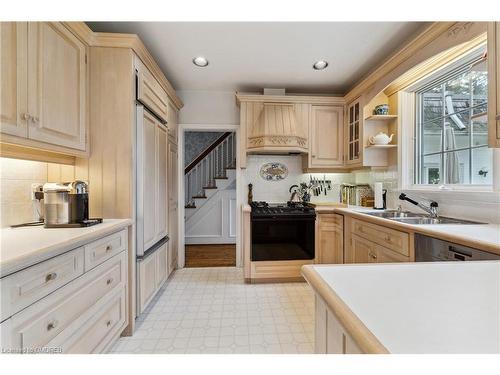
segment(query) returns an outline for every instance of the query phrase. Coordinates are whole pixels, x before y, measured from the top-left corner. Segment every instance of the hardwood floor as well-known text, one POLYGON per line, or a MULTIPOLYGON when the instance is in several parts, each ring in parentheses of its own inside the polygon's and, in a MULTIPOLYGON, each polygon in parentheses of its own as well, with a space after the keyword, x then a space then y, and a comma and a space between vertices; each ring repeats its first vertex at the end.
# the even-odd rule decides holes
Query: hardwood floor
POLYGON ((221 267, 236 266, 236 248, 235 244, 211 244, 209 245, 185 245, 185 267, 189 268, 192 267, 221 267))

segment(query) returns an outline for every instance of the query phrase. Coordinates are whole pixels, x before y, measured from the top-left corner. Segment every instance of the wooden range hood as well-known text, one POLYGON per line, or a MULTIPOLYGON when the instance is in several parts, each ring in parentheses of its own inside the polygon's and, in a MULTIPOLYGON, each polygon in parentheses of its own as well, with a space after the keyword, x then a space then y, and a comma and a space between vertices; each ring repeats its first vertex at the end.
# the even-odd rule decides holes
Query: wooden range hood
POLYGON ((301 117, 297 116, 298 111, 300 114, 302 108, 298 105, 293 103, 269 103, 265 102, 257 104, 254 109, 255 120, 252 126, 248 128, 247 149, 247 153, 306 153, 308 150, 308 125, 304 124, 301 117))

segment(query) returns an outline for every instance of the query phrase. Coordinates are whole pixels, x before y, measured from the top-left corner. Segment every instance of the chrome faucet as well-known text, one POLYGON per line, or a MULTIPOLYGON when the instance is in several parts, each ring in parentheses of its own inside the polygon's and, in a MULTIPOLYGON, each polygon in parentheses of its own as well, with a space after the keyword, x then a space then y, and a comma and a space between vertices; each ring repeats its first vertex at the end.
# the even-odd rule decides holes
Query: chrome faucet
POLYGON ((434 201, 431 201, 429 205, 426 205, 422 203, 420 203, 410 198, 405 194, 401 193, 399 197, 400 200, 404 200, 409 202, 419 207, 423 210, 428 213, 431 218, 437 218, 438 216, 438 203, 434 201))

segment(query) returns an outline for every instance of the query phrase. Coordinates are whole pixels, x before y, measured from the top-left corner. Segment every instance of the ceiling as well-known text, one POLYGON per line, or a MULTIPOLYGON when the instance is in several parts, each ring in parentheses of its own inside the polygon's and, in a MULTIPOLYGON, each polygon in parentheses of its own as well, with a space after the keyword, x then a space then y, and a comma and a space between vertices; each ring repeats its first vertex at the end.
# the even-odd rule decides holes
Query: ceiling
POLYGON ((422 29, 427 24, 415 22, 229 22, 88 22, 89 27, 95 31, 131 33, 138 34, 176 90, 257 91, 267 88, 285 88, 289 92, 343 94, 377 65, 383 61, 405 41, 422 29), (197 56, 205 56, 210 64, 203 69, 192 64, 192 59, 197 56), (312 69, 313 62, 322 59, 330 63, 326 70, 318 71, 312 69))

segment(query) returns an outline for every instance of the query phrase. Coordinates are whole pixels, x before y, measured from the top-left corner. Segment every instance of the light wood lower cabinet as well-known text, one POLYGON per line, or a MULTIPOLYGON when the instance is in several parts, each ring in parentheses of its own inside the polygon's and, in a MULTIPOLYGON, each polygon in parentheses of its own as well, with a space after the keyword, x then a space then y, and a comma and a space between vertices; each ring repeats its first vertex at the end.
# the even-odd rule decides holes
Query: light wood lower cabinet
POLYGON ((320 354, 363 354, 363 352, 338 320, 333 312, 329 309, 325 303, 320 297, 316 296, 315 299, 315 353, 320 354))
POLYGON ((88 151, 87 132, 88 124, 87 91, 88 70, 86 60, 86 45, 61 23, 55 22, 30 22, 28 23, 1 23, 1 89, 2 95, 0 111, 1 125, 0 129, 4 136, 2 142, 83 156, 88 151))
POLYGON ((141 314, 147 307, 156 293, 163 285, 170 274, 168 250, 168 242, 163 244, 151 254, 137 262, 138 294, 137 292, 138 300, 138 313, 141 314))
MULTIPOLYGON (((128 247, 126 243, 120 252, 108 258, 102 258, 100 262, 96 261, 91 270, 82 274, 75 278, 64 278, 70 268, 64 267, 56 268, 67 263, 64 259, 69 259, 80 265, 83 272, 84 264, 83 247, 26 269, 33 271, 41 266, 52 278, 44 278, 48 284, 53 280, 65 280, 64 285, 59 285, 56 290, 35 301, 20 311, 13 311, 11 316, 1 323, 0 330, 2 332, 1 347, 4 352, 43 352, 50 350, 66 353, 89 353, 105 351, 128 325, 128 301, 127 297, 128 283, 128 247), (55 263, 59 257, 63 262, 55 263)), ((0 280, 3 292, 5 285, 11 285, 9 279, 16 278, 18 285, 31 286, 33 296, 41 294, 47 286, 31 282, 39 272, 29 272, 19 271, 0 280), (19 278, 25 278, 24 284, 19 278)), ((2 307, 8 296, 2 293, 2 307)))
POLYGON ((345 227, 345 248, 344 253, 345 259, 345 263, 378 263, 401 262, 411 262, 414 258, 414 235, 409 233, 364 221, 357 218, 347 217, 345 227))
POLYGON ((342 264, 344 261, 344 235, 343 216, 338 214, 317 214, 317 225, 316 262, 323 264, 342 264))

